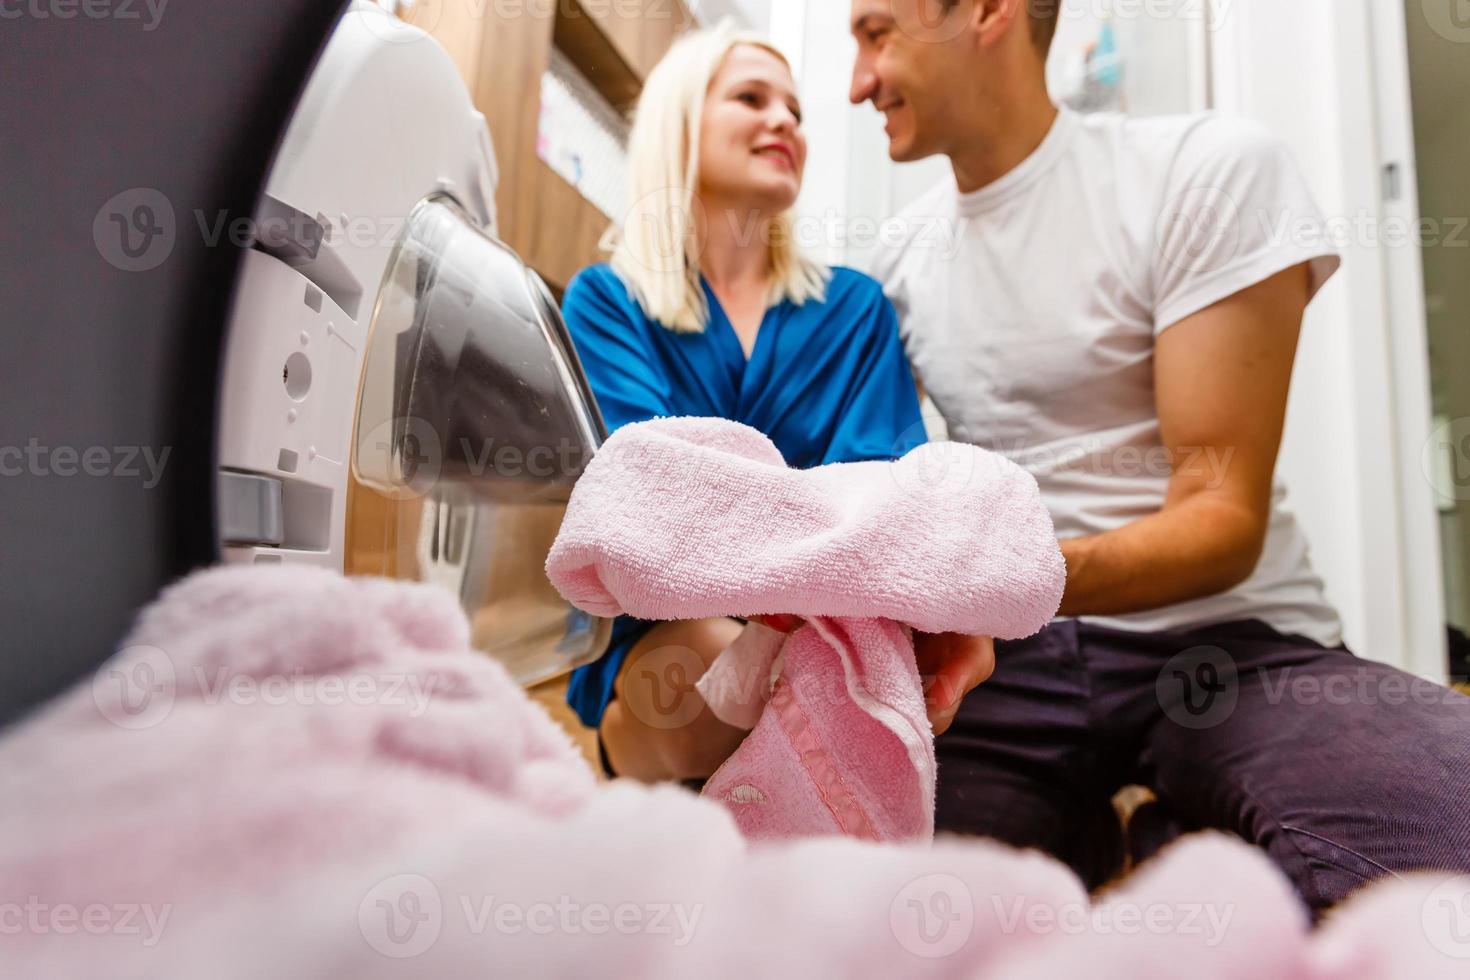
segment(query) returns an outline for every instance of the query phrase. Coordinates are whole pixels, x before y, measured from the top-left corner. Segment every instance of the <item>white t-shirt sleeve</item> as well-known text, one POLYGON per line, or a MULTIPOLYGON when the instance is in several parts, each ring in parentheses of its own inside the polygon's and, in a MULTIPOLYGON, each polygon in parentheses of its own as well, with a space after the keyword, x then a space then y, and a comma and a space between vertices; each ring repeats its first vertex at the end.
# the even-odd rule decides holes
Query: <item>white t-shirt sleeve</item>
POLYGON ((1187 132, 1169 168, 1155 229, 1152 267, 1155 335, 1191 315, 1297 264, 1311 262, 1310 299, 1341 263, 1327 236, 1323 218, 1287 147, 1256 122, 1213 116, 1203 118, 1187 132))

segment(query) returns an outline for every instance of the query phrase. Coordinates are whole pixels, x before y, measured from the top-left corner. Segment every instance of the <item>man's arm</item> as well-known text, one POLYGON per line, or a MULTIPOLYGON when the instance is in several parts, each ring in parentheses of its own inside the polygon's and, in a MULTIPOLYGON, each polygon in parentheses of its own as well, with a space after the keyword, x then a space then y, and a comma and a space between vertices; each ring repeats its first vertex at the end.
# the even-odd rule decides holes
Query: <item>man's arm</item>
POLYGON ((1302 318, 1309 298, 1309 270, 1304 263, 1271 277, 1173 325, 1158 337, 1155 348, 1156 402, 1163 444, 1170 452, 1172 474, 1162 510, 1113 532, 1060 542, 1069 572, 1060 615, 1115 615, 1148 610, 1225 591, 1249 577, 1260 558, 1268 525, 1273 474, 1284 422, 1288 390, 1302 318))

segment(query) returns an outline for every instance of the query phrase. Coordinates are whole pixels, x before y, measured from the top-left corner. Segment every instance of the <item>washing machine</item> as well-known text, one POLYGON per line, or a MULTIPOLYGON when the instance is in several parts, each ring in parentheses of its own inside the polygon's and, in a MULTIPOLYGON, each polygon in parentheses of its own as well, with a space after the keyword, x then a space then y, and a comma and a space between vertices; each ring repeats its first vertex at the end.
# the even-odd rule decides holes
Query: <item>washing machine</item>
POLYGON ((573 484, 606 433, 551 292, 495 235, 496 161, 489 132, 448 55, 434 39, 365 0, 343 5, 269 0, 245 5, 161 6, 155 23, 130 23, 113 4, 112 19, 29 16, 16 28, 19 89, 7 86, 3 121, 13 261, 2 277, 9 349, 0 391, 3 595, 6 641, 0 661, 0 719, 11 721, 86 674, 111 653, 138 608, 179 575, 211 563, 298 564, 432 583, 456 594, 470 619, 474 644, 529 685, 597 657, 606 645, 610 624, 566 605, 541 571, 573 484))

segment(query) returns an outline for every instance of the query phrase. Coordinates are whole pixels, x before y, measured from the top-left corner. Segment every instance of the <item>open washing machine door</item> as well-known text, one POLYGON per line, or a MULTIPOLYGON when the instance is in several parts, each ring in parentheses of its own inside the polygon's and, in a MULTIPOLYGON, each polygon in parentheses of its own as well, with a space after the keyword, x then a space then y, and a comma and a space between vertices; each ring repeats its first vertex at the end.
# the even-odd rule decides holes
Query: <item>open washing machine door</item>
POLYGON ((448 54, 433 39, 362 0, 344 14, 305 90, 260 200, 228 330, 220 400, 218 501, 221 544, 227 562, 318 564, 345 571, 430 582, 455 592, 470 618, 474 645, 500 659, 525 685, 546 679, 599 655, 611 624, 574 609, 555 592, 542 570, 574 482, 606 436, 559 311, 540 279, 494 236, 495 165, 484 117, 475 110, 448 54))
POLYGON ((138 609, 179 576, 216 561, 295 562, 436 582, 456 592, 475 622, 475 639, 528 683, 599 654, 608 629, 564 605, 545 582, 541 562, 573 479, 603 432, 571 346, 543 286, 493 237, 495 168, 487 132, 448 56, 436 42, 369 3, 258 0, 247 4, 160 5, 66 18, 37 8, 5 28, 16 37, 5 59, 17 83, 0 90, 0 169, 8 175, 0 297, 7 351, 0 361, 0 725, 13 721, 90 673, 116 649, 138 609))

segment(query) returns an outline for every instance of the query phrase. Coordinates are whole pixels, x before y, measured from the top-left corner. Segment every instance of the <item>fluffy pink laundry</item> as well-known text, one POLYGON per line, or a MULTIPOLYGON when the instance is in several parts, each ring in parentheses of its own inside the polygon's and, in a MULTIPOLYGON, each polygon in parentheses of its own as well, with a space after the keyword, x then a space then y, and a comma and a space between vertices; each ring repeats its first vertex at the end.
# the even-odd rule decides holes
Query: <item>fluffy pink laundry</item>
POLYGON ((1011 980, 1052 980, 1057 977, 1114 976, 1138 980, 1174 980, 1185 975, 1193 980, 1262 980, 1266 977, 1307 978, 1307 942, 1311 920, 1284 877, 1263 852, 1229 836, 1211 833, 1183 839, 1091 903, 1061 909, 1056 917, 1033 918, 1030 927, 1049 936, 1047 942, 1020 949, 1004 959, 997 971, 1011 980))
POLYGON ((717 717, 753 731, 706 785, 704 792, 728 806, 747 835, 768 840, 837 833, 872 840, 928 839, 933 835, 935 757, 910 629, 1012 638, 1033 635, 1057 612, 1066 568, 1033 477, 1007 459, 969 445, 922 446, 899 460, 837 464, 806 470, 790 469, 766 435, 723 418, 669 418, 626 426, 611 437, 579 480, 546 567, 549 577, 567 599, 590 613, 662 620, 789 613, 809 620, 787 639, 753 625, 696 685, 717 717))
POLYGON ((99 672, 0 738, 0 975, 19 977, 391 978, 412 976, 769 977, 1242 977, 1251 980, 1449 980, 1470 965, 1470 879, 1421 876, 1367 888, 1313 937, 1283 878, 1249 846, 1226 837, 1177 846, 1099 902, 1113 917, 1096 916, 1078 880, 1056 860, 985 841, 940 837, 930 844, 877 844, 838 836, 754 847, 723 806, 674 786, 647 787, 626 779, 599 785, 568 737, 496 662, 469 649, 469 631, 454 597, 431 586, 344 579, 328 571, 261 566, 210 570, 168 590, 99 672), (1127 902, 1144 914, 1127 921, 1116 913, 1127 902), (1193 916, 1201 906, 1234 912, 1193 916))
POLYGON ((1389 879, 1355 894, 1347 903, 1329 915, 1308 953, 1309 980, 1354 980, 1368 976, 1380 980, 1463 980, 1470 975, 1470 877, 1447 874, 1420 873, 1397 879, 1389 879))

